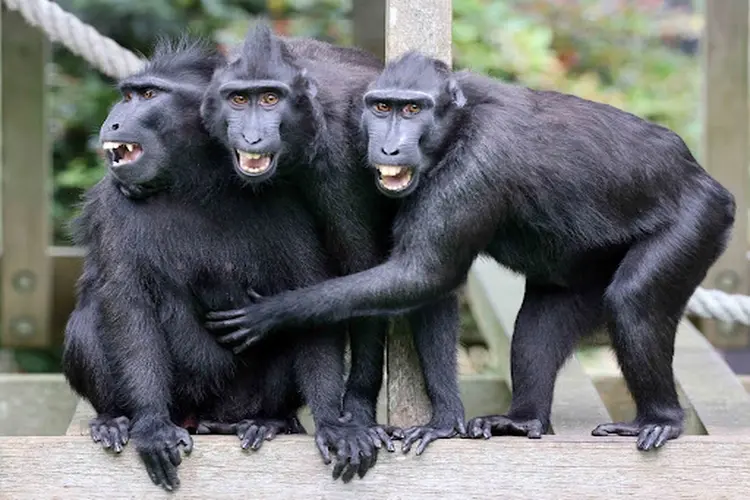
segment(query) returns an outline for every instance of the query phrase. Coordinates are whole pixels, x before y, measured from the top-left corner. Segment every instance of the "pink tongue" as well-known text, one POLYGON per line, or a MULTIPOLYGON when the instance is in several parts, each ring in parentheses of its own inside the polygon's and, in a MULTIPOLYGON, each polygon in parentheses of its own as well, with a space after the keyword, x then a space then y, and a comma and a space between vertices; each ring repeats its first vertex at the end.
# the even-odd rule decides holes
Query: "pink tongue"
POLYGON ((405 168, 402 172, 395 176, 381 176, 381 181, 384 186, 390 189, 397 189, 403 186, 403 185, 407 180, 409 173, 405 168))
POLYGON ((251 159, 246 157, 242 157, 241 163, 243 170, 264 170, 269 167, 270 161, 270 157, 266 156, 256 159, 251 159))

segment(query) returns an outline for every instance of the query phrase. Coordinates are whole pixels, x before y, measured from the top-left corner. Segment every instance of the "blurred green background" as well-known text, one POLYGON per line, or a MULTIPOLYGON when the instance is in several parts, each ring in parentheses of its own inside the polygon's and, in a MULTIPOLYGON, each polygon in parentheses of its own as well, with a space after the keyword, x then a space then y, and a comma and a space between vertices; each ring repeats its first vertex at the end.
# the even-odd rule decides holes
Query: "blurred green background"
MULTIPOLYGON (((701 63, 696 56, 695 37, 701 30, 700 17, 681 7, 692 2, 652 0, 628 1, 576 0, 453 0, 454 13, 453 34, 455 68, 466 68, 533 87, 559 90, 616 106, 672 128, 684 138, 695 154, 699 156, 701 63)), ((342 44, 352 44, 351 0, 58 0, 59 4, 127 48, 148 55, 158 35, 177 35, 185 30, 211 38, 220 44, 233 44, 240 40, 253 17, 268 16, 275 20, 277 29, 292 35, 310 36, 342 44)), ((116 98, 112 82, 62 47, 56 46, 50 72, 51 128, 54 141, 54 244, 69 244, 66 223, 74 213, 81 194, 103 175, 103 167, 98 157, 96 135, 110 105, 116 98)))

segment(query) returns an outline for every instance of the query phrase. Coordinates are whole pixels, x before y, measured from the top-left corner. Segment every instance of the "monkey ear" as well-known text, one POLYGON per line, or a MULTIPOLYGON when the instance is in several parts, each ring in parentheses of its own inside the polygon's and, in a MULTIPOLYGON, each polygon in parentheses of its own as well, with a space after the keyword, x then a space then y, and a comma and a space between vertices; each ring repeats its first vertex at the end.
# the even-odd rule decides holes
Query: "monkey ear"
POLYGON ((307 69, 303 68, 300 71, 294 81, 293 86, 300 91, 305 94, 310 98, 314 98, 317 94, 318 89, 316 83, 313 78, 309 76, 307 69))
POLYGON ((467 100, 458 83, 454 78, 450 78, 447 83, 447 91, 452 103, 458 108, 462 108, 466 104, 467 100))

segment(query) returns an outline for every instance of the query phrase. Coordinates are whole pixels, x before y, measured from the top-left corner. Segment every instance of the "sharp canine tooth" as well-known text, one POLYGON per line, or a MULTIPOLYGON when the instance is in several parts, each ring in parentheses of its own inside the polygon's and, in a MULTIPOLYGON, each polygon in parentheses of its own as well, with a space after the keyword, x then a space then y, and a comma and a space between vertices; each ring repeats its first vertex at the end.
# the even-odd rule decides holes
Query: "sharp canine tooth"
POLYGON ((125 144, 125 145, 129 152, 132 152, 134 148, 134 145, 132 144, 125 144))

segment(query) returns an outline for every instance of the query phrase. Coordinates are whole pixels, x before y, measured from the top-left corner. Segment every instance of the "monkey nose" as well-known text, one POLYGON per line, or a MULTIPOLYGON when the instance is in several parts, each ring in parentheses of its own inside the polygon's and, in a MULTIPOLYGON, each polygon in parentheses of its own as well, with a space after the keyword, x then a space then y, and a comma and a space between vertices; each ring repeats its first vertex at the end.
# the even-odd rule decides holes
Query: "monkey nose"
POLYGON ((388 156, 393 156, 398 155, 400 151, 399 150, 398 148, 388 148, 384 147, 380 149, 382 153, 388 156))

